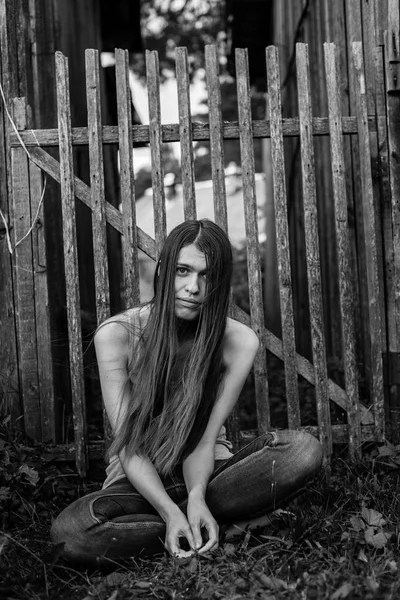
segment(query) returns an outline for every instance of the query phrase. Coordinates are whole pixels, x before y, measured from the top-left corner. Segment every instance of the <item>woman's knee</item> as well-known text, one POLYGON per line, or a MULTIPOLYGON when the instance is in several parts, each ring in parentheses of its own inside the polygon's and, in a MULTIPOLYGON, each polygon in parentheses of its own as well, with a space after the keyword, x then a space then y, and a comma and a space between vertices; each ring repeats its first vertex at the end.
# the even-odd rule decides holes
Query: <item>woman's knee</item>
POLYGON ((89 532, 96 523, 90 514, 87 504, 81 499, 69 506, 60 513, 52 523, 50 531, 50 538, 53 544, 59 547, 61 555, 71 560, 75 560, 79 561, 87 556, 91 547, 89 532))
POLYGON ((297 436, 296 445, 297 443, 297 452, 303 471, 309 477, 314 476, 321 468, 323 460, 323 447, 317 438, 311 434, 303 430, 301 430, 296 432, 297 436))

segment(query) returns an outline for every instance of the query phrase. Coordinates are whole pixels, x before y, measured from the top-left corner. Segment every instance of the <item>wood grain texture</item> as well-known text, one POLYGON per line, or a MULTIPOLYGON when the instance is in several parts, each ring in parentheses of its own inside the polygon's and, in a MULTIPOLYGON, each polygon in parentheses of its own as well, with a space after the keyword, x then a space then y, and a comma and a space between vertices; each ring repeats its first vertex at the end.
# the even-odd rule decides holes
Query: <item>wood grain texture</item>
POLYGON ((196 219, 195 177, 194 168, 192 125, 190 102, 190 81, 189 76, 188 53, 186 47, 178 47, 176 50, 176 71, 178 100, 179 122, 179 134, 181 150, 181 163, 182 185, 184 216, 185 220, 192 219, 196 219))
POLYGON ((103 162, 103 149, 101 135, 101 113, 100 90, 99 57, 97 50, 86 50, 85 56, 86 62, 86 88, 88 119, 89 151, 90 183, 92 218, 92 231, 96 296, 96 313, 98 325, 110 316, 110 301, 108 272, 105 206, 105 196, 103 162))
POLYGON ((330 415, 328 396, 328 383, 326 359, 322 294, 320 268, 319 234, 318 233, 314 154, 312 130, 312 117, 308 49, 307 45, 298 43, 296 47, 297 80, 298 90, 302 176, 306 252, 307 274, 311 331, 312 352, 315 377, 317 412, 320 431, 320 439, 328 458, 332 451, 332 445, 330 415))
MULTIPOLYGON (((33 270, 32 237, 28 236, 15 250, 13 262, 17 334, 18 366, 20 384, 23 407, 24 429, 28 437, 36 441, 42 439, 37 350, 35 319, 35 296, 33 270)), ((12 210, 14 227, 12 243, 14 245, 25 236, 31 225, 31 215, 29 201, 29 174, 28 159, 25 152, 22 148, 12 150, 11 160, 12 174, 12 210)))
POLYGON ((361 42, 353 42, 352 47, 356 84, 358 131, 358 139, 360 162, 360 186, 362 191, 364 232, 365 236, 365 250, 367 262, 366 277, 367 281, 371 375, 371 397, 373 404, 377 439, 383 439, 385 431, 382 350, 381 295, 381 284, 379 280, 378 265, 377 236, 376 231, 377 227, 372 180, 369 134, 367 123, 367 101, 361 42))
MULTIPOLYGON (((32 235, 33 265, 34 282, 35 318, 39 388, 42 438, 43 442, 56 441, 55 403, 53 365, 51 342, 50 313, 47 269, 46 246, 45 236, 46 232, 44 212, 42 204, 32 235)), ((43 176, 41 170, 29 160, 29 179, 31 215, 36 215, 39 208, 39 204, 43 191, 43 176)))
POLYGON ((260 347, 253 365, 258 429, 261 433, 270 429, 270 422, 267 373, 265 346, 262 333, 264 329, 264 317, 261 272, 261 264, 258 228, 257 202, 255 188, 255 173, 251 110, 251 101, 249 77, 248 56, 246 50, 236 49, 235 56, 239 125, 243 188, 248 272, 251 327, 259 337, 260 347))
POLYGON ((68 324, 69 359, 74 430, 76 453, 76 464, 78 472, 82 477, 86 473, 87 463, 87 429, 82 350, 82 337, 80 311, 80 297, 75 212, 75 194, 71 131, 71 120, 68 69, 68 61, 59 50, 56 54, 56 74, 57 106, 60 158, 60 177, 62 208, 64 259, 68 324))
POLYGON ((162 152, 162 132, 161 119, 160 96, 159 65, 157 51, 146 51, 146 68, 148 92, 149 114, 149 141, 151 150, 153 199, 155 240, 157 260, 161 252, 167 234, 166 223, 165 188, 164 187, 164 172, 162 152))
POLYGON ((125 291, 125 302, 126 308, 140 303, 138 251, 137 252, 138 241, 136 223, 136 204, 134 178, 132 131, 132 103, 129 82, 129 56, 126 50, 117 49, 115 54, 116 62, 116 77, 119 136, 121 197, 123 234, 122 238, 125 291))
POLYGON ((282 340, 285 374, 285 390, 287 403, 288 419, 289 428, 296 429, 300 427, 301 423, 298 389, 293 304, 292 275, 291 271, 289 230, 283 140, 282 123, 281 88, 279 72, 279 60, 278 49, 274 46, 269 46, 266 51, 268 88, 269 92, 269 115, 271 131, 272 176, 273 180, 278 266, 279 288, 282 331, 282 340))
MULTIPOLYGON (((23 409, 21 399, 21 392, 18 374, 18 364, 16 330, 16 318, 13 294, 13 280, 12 261, 8 246, 5 227, 1 220, 0 227, 0 321, 0 361, 1 367, 0 390, 4 403, 4 409, 8 411, 14 421, 21 417, 23 409)), ((16 47, 16 34, 14 25, 15 15, 14 3, 10 0, 0 0, 0 66, 1 80, 8 110, 12 111, 12 98, 18 95, 18 69, 16 47)), ((12 194, 11 151, 8 143, 11 125, 2 108, 0 118, 0 208, 6 220, 8 227, 12 227, 12 194)))
MULTIPOLYGON (((38 142, 42 146, 58 146, 58 134, 57 129, 43 129, 21 132, 21 137, 27 147, 37 146, 38 142)), ((210 123, 192 122, 192 141, 210 141, 210 123)), ((270 126, 268 120, 252 120, 253 139, 270 138, 270 126)), ((161 141, 166 142, 179 142, 179 124, 163 124, 161 128, 161 141)), ((312 133, 316 136, 329 136, 329 121, 327 117, 312 117, 312 133)), ((132 142, 137 143, 150 143, 149 125, 133 125, 132 130, 132 142)), ((284 137, 299 137, 299 118, 283 118, 282 127, 284 137)), ((223 139, 237 140, 240 136, 238 123, 233 121, 222 123, 223 139)), ((74 146, 88 145, 88 135, 86 127, 74 127, 72 131, 72 142, 74 146)), ((114 126, 103 126, 103 144, 118 144, 118 128, 114 126)), ((342 130, 345 135, 357 134, 357 124, 356 117, 345 115, 342 119, 342 130)), ((19 140, 15 133, 10 132, 10 147, 19 147, 19 140)), ((376 119, 371 115, 368 119, 368 124, 370 131, 376 131, 376 119)))
POLYGON ((350 261, 350 243, 348 233, 347 201, 343 139, 340 126, 341 113, 340 87, 337 77, 338 69, 335 44, 324 44, 325 58, 325 68, 327 84, 329 117, 330 123, 330 141, 334 202, 337 258, 339 277, 339 297, 343 346, 342 350, 344 366, 346 391, 348 401, 347 408, 350 455, 354 458, 360 454, 361 448, 361 430, 359 410, 358 374, 356 362, 356 345, 354 315, 354 304, 352 284, 354 275, 350 261))
POLYGON ((219 78, 219 69, 217 49, 215 45, 205 45, 206 82, 208 98, 211 163, 214 207, 215 222, 228 233, 227 204, 225 178, 224 151, 223 126, 221 103, 221 94, 219 78))

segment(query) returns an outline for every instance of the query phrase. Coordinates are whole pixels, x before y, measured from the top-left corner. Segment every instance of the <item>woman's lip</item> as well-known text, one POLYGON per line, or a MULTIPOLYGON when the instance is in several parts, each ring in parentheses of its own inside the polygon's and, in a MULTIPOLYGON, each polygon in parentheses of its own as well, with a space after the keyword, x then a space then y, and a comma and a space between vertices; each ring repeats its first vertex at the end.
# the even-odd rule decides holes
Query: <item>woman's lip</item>
POLYGON ((188 299, 182 298, 177 298, 178 302, 179 302, 187 306, 194 307, 192 308, 199 307, 200 307, 201 303, 199 302, 188 299))

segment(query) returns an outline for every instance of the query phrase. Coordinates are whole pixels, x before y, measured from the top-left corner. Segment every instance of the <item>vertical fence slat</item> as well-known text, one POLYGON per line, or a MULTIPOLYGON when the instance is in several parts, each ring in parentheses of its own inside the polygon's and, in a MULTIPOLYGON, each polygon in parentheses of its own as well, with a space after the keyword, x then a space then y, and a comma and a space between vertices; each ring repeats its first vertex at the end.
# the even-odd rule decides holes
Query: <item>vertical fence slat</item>
POLYGON ((268 431, 270 425, 266 356, 264 334, 264 320, 261 269, 261 261, 258 234, 257 203, 256 194, 251 105, 251 99, 249 78, 248 55, 247 50, 236 49, 235 56, 237 83, 240 146, 242 167, 247 253, 251 326, 260 339, 260 347, 254 363, 255 395, 257 412, 258 428, 260 432, 268 431))
MULTIPOLYGON (((44 211, 42 205, 33 234, 33 258, 35 302, 37 352, 42 431, 42 441, 56 441, 55 407, 53 368, 51 346, 50 316, 47 273, 47 263, 45 245, 45 234, 44 211)), ((43 190, 42 175, 41 170, 30 160, 29 169, 29 175, 31 214, 36 216, 43 190)))
POLYGON ((385 430, 384 415, 383 373, 382 354, 382 333, 380 292, 381 284, 379 280, 378 263, 377 238, 376 230, 377 226, 373 192, 370 148, 366 91, 362 49, 362 42, 353 42, 352 47, 356 85, 358 138, 360 161, 360 172, 363 208, 363 218, 367 263, 367 281, 369 320, 369 333, 371 348, 371 396, 373 404, 377 440, 383 439, 385 430))
MULTIPOLYGON (((390 103, 395 100, 394 107, 400 107, 399 98, 390 94, 385 94, 385 78, 390 70, 390 64, 388 64, 388 37, 385 31, 385 47, 376 47, 375 59, 377 127, 379 150, 379 172, 381 189, 382 207, 383 240, 385 251, 385 269, 387 336, 388 349, 394 351, 400 343, 400 303, 396 312, 396 284, 399 285, 400 271, 400 259, 396 277, 396 270, 394 252, 394 238, 398 237, 400 246, 400 233, 397 227, 393 232, 391 195, 391 188, 397 179, 397 192, 394 188, 393 198, 400 197, 400 165, 398 159, 400 155, 400 148, 392 145, 399 141, 397 133, 400 129, 400 110, 393 111, 390 103), (392 148, 389 156, 389 143, 392 148)), ((400 289, 397 298, 400 299, 400 289)))
POLYGON ((146 66, 149 112, 149 135, 151 152, 152 170, 153 203, 154 209, 154 223, 155 241, 157 260, 159 256, 166 237, 167 228, 166 223, 165 192, 164 187, 164 172, 162 156, 162 135, 161 118, 160 95, 159 66, 158 55, 156 51, 152 51, 146 50, 146 66))
POLYGON ((297 43, 296 48, 296 55, 299 113, 303 196, 308 289, 310 310, 311 334, 313 363, 315 376, 316 399, 320 438, 327 456, 332 453, 332 437, 330 425, 330 417, 324 329, 323 310, 320 268, 320 257, 318 233, 314 154, 313 145, 313 131, 309 73, 308 45, 297 43))
MULTIPOLYGON (((22 400, 25 432, 32 440, 37 441, 41 439, 41 421, 36 339, 32 241, 32 237, 28 236, 23 242, 16 247, 13 262, 17 335, 18 367, 22 400)), ((22 148, 11 149, 12 189, 13 241, 14 245, 21 240, 31 226, 31 215, 29 201, 29 171, 27 155, 22 148)), ((26 116, 25 109, 25 99, 18 99, 14 100, 14 119, 19 129, 23 129, 26 116)))
POLYGON ((282 124, 282 113, 280 85, 278 49, 274 46, 269 46, 266 51, 268 88, 269 96, 269 114, 271 141, 272 175, 274 190, 274 196, 276 231, 280 303, 285 376, 285 382, 289 429, 299 428, 301 423, 298 389, 297 366, 293 306, 292 279, 289 242, 289 233, 285 171, 282 124))
MULTIPOLYGON (((228 234, 228 220, 225 178, 224 159, 223 124, 221 106, 221 95, 219 77, 219 69, 217 47, 214 45, 205 45, 205 52, 206 78, 208 100, 210 139, 211 168, 212 176, 213 200, 215 222, 228 234)), ((239 441, 240 423, 239 410, 239 406, 236 405, 230 415, 227 424, 229 438, 236 444, 235 450, 239 441)))
MULTIPOLYGON (((107 249, 107 237, 105 207, 105 187, 104 183, 102 131, 100 87, 99 59, 98 50, 87 49, 85 53, 86 67, 86 86, 88 121, 89 156, 90 174, 90 184, 92 219, 92 229, 94 264, 96 308, 97 324, 98 326, 110 316, 110 300, 107 249)), ((103 406, 103 425, 104 437, 107 444, 110 437, 110 426, 106 412, 103 406)))
POLYGON ((127 50, 117 49, 115 53, 116 65, 116 76, 118 120, 120 163, 120 179, 123 233, 122 241, 124 265, 125 297, 126 305, 139 304, 140 300, 138 255, 137 246, 136 211, 134 177, 133 163, 132 122, 132 104, 129 83, 129 55, 127 50))
POLYGON ((219 79, 219 70, 217 48, 215 45, 205 45, 205 52, 206 76, 207 87, 210 131, 210 139, 211 161, 213 194, 215 222, 227 232, 228 230, 227 205, 225 179, 224 162, 223 124, 221 108, 221 95, 219 79))
POLYGON ((400 385, 397 378, 392 374, 398 372, 400 363, 400 195, 400 142, 399 138, 400 124, 400 66, 399 5, 392 0, 389 2, 388 29, 384 34, 384 62, 386 78, 386 106, 387 122, 382 123, 382 129, 388 135, 390 183, 389 203, 384 202, 386 217, 386 239, 387 255, 391 262, 386 271, 392 277, 387 283, 388 304, 387 308, 388 318, 388 344, 387 367, 389 390, 389 409, 391 430, 394 443, 399 442, 400 438, 400 385))
POLYGON ((343 354, 346 390, 348 402, 347 417, 348 415, 349 447, 350 455, 354 458, 359 454, 361 443, 360 419, 358 385, 358 376, 356 364, 355 342, 354 308, 352 281, 354 277, 350 262, 350 246, 348 234, 347 200, 341 110, 340 88, 337 76, 338 68, 336 57, 336 45, 332 44, 324 44, 328 99, 333 190, 335 215, 337 258, 339 277, 339 293, 342 333, 343 354))
POLYGON ((76 462, 77 469, 81 476, 85 475, 87 464, 87 435, 85 397, 83 367, 81 322, 80 313, 80 298, 78 264, 75 213, 75 200, 70 108, 68 66, 67 58, 58 50, 55 54, 56 66, 56 82, 60 161, 60 178, 62 206, 63 240, 68 326, 70 375, 75 440, 76 462))
POLYGON ((190 104, 190 87, 188 63, 188 53, 186 47, 178 47, 176 50, 176 70, 178 97, 179 119, 179 132, 181 151, 181 163, 184 216, 185 220, 192 219, 196 219, 195 179, 194 170, 192 128, 190 104))
POLYGON ((97 325, 101 323, 110 316, 110 304, 108 270, 107 251, 106 219, 105 214, 105 196, 103 162, 102 128, 101 117, 100 88, 99 61, 98 50, 87 49, 85 53, 86 63, 86 85, 88 120, 89 157, 90 169, 90 179, 94 264, 95 277, 97 325))
MULTIPOLYGON (((13 422, 21 416, 21 392, 18 374, 18 355, 16 333, 16 309, 14 299, 12 263, 5 235, 0 238, 0 339, 0 362, 1 366, 0 391, 3 397, 4 407, 10 415, 13 422)), ((18 96, 16 39, 15 28, 13 24, 13 2, 2 0, 0 4, 0 64, 2 85, 7 108, 11 109, 11 98, 18 96)), ((8 226, 12 226, 12 194, 11 153, 7 145, 8 134, 12 129, 10 122, 2 113, 0 120, 0 207, 7 221, 8 226)), ((0 227, 4 227, 2 221, 0 227)))

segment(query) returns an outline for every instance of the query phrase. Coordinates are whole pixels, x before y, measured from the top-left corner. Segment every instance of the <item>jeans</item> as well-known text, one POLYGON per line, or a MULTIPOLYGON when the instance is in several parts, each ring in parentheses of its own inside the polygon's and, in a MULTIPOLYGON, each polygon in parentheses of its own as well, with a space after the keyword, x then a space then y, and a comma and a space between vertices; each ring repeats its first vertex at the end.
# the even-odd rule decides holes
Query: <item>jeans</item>
MULTIPOLYGON (((284 431, 266 433, 257 438, 227 460, 217 461, 206 491, 206 503, 217 522, 221 524, 250 519, 264 515, 285 504, 300 492, 308 480, 314 476, 321 467, 323 454, 321 445, 315 437, 303 431, 284 431)), ((165 524, 155 509, 135 489, 126 477, 105 489, 94 492, 77 500, 63 511, 53 523, 51 530, 51 539, 56 544, 64 544, 63 549, 64 556, 76 562, 89 566, 101 567, 116 561, 139 555, 150 555, 163 551, 163 543, 165 536, 165 524)), ((187 501, 187 493, 182 472, 182 466, 178 465, 170 475, 163 479, 165 489, 174 502, 185 512, 187 501)))

